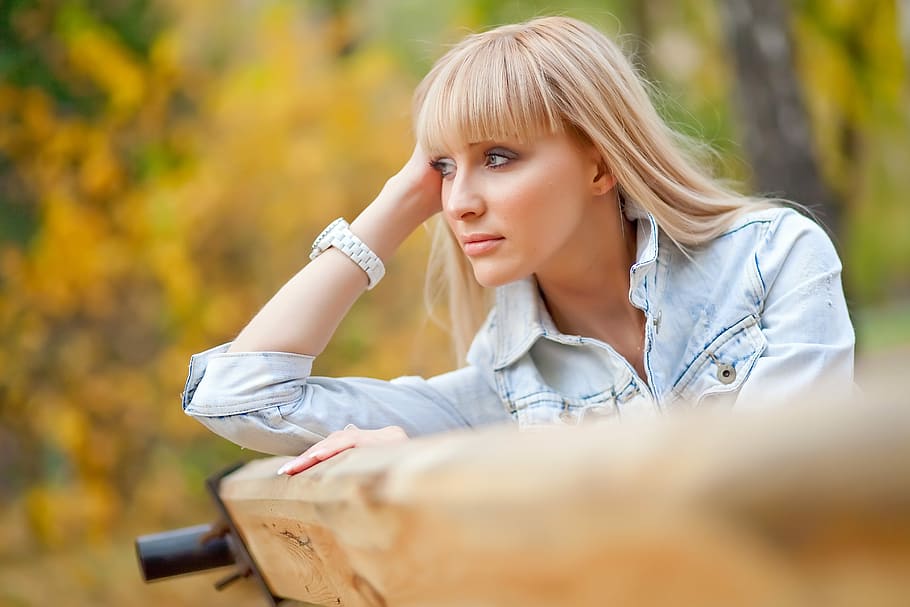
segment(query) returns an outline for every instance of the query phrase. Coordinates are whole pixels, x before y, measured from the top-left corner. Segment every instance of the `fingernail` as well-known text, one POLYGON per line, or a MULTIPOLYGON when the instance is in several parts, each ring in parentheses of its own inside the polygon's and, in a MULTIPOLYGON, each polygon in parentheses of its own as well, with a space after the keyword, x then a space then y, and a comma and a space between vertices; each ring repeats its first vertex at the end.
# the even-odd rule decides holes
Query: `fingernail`
POLYGON ((287 473, 291 466, 291 462, 288 462, 284 464, 277 470, 276 475, 280 476, 287 473))

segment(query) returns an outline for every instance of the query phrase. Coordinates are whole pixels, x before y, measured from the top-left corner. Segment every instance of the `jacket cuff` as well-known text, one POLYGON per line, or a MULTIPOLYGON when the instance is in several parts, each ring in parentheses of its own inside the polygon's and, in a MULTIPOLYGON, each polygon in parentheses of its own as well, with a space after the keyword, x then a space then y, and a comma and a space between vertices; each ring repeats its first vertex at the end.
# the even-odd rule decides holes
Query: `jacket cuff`
POLYGON ((191 356, 186 386, 182 396, 182 405, 185 412, 194 416, 223 416, 249 412, 268 406, 273 406, 299 396, 300 390, 310 374, 314 357, 300 354, 276 352, 250 352, 228 353, 230 342, 191 356))
POLYGON ((214 355, 226 353, 232 342, 228 342, 205 351, 191 356, 188 374, 184 390, 181 396, 183 409, 186 410, 191 402, 196 390, 204 375, 210 358, 214 355))

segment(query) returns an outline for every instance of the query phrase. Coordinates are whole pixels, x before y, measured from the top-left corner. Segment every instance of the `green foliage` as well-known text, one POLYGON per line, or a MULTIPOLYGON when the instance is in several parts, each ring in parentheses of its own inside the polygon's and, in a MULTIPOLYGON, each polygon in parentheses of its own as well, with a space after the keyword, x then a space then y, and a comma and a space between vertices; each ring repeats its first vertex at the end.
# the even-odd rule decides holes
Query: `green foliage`
POLYGON ((842 0, 833 3, 816 0, 803 0, 796 3, 793 23, 797 61, 804 84, 819 155, 827 179, 847 202, 848 233, 840 235, 845 258, 845 277, 861 303, 879 302, 889 295, 910 293, 910 208, 902 201, 910 187, 910 175, 905 168, 910 161, 910 111, 907 70, 897 29, 897 5, 891 0, 842 0))

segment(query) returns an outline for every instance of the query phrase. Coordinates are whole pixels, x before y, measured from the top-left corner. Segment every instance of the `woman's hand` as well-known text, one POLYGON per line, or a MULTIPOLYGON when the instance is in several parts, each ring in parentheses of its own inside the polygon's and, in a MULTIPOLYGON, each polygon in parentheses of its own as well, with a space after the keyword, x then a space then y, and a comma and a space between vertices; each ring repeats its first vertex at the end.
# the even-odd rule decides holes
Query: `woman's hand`
POLYGON ((398 200, 399 209, 407 212, 414 213, 418 220, 418 225, 441 210, 441 189, 442 181, 441 174, 431 164, 431 159, 417 143, 411 156, 398 172, 387 181, 383 194, 387 193, 398 200))
POLYGON ((293 475, 303 471, 343 451, 356 447, 377 446, 402 442, 409 439, 403 429, 397 426, 389 426, 374 430, 364 430, 350 424, 342 430, 334 432, 279 468, 277 474, 293 475))
POLYGON ((388 179, 378 196, 369 204, 351 224, 352 231, 356 234, 383 260, 388 260, 411 233, 429 218, 441 210, 442 177, 440 173, 430 165, 430 159, 417 144, 410 158, 398 172, 388 179))

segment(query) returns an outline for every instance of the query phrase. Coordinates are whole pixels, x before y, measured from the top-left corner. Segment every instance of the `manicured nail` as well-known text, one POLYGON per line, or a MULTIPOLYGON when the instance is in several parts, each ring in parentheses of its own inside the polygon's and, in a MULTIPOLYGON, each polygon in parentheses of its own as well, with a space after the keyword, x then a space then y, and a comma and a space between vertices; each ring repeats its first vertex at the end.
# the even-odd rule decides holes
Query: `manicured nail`
POLYGON ((286 474, 291 467, 291 462, 288 462, 284 464, 277 470, 276 475, 280 476, 286 474))

